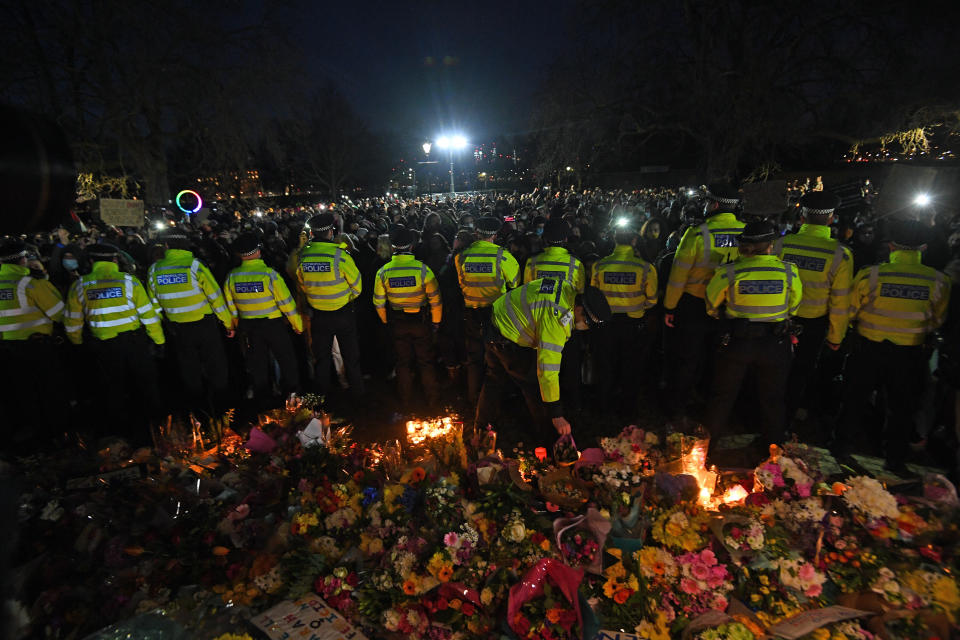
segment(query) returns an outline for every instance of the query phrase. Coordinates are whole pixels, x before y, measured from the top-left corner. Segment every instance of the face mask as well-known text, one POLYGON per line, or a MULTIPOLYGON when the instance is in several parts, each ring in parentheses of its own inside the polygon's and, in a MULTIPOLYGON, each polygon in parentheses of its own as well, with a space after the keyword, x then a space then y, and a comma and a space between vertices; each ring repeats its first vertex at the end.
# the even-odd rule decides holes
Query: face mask
POLYGON ((542 228, 537 228, 536 231, 536 235, 541 236, 542 236, 544 229, 542 228))
POLYGON ((64 268, 69 271, 73 271, 78 269, 78 261, 75 259, 64 259, 62 262, 64 268))

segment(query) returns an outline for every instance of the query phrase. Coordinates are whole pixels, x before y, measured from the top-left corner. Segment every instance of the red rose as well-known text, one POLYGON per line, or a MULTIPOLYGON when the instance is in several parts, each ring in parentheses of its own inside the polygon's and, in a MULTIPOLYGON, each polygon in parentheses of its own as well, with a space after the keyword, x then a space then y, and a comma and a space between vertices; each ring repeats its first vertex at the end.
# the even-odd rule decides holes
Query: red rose
POLYGON ((474 605, 468 602, 464 602, 461 608, 461 612, 463 615, 468 617, 474 615, 476 609, 474 605))
POLYGON ((449 606, 449 601, 445 598, 441 597, 436 600, 436 609, 441 611, 446 610, 449 606))
POLYGON ((358 575, 354 572, 352 572, 347 575, 346 582, 351 586, 357 586, 358 582, 358 575))

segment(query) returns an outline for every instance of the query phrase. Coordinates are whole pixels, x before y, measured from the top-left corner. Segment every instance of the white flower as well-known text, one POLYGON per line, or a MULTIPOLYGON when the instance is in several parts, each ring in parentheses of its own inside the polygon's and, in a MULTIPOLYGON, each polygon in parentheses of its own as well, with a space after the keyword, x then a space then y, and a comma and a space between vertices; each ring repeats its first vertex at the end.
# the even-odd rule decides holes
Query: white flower
POLYGON ((384 612, 384 626, 389 631, 397 631, 401 620, 400 615, 397 611, 391 609, 384 612))
POLYGON ((511 542, 518 543, 524 540, 526 536, 526 530, 524 524, 519 520, 515 520, 510 522, 504 530, 503 534, 506 539, 511 542))
POLYGON ((895 498, 875 479, 867 476, 859 476, 847 480, 848 489, 843 493, 843 498, 850 508, 869 518, 876 518, 883 517, 896 520, 899 516, 899 509, 895 498))

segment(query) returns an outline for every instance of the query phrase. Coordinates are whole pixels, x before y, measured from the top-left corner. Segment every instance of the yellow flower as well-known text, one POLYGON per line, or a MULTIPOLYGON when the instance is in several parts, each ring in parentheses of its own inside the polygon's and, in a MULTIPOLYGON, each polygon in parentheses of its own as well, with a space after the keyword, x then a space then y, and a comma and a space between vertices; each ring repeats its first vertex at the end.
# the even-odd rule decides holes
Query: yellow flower
POLYGON ((493 591, 488 587, 484 587, 480 595, 481 603, 486 606, 492 602, 494 596, 493 591))
POLYGON ((613 578, 617 579, 622 578, 626 576, 626 571, 624 566, 620 561, 614 564, 609 566, 603 573, 609 578, 613 578))
POLYGON ((616 591, 620 589, 621 585, 615 580, 612 579, 605 582, 603 586, 604 595, 608 598, 613 598, 616 591))
POLYGON ((826 629, 821 627, 813 631, 812 636, 813 640, 830 640, 831 633, 826 629))
POLYGON ((461 609, 462 605, 462 600, 456 598, 451 600, 450 601, 448 606, 452 609, 459 611, 461 609))
POLYGON ((759 578, 760 583, 763 585, 768 586, 769 584, 769 577, 766 575, 761 575, 759 578))
POLYGON ((634 591, 639 591, 639 585, 637 576, 631 574, 627 582, 627 586, 634 591))

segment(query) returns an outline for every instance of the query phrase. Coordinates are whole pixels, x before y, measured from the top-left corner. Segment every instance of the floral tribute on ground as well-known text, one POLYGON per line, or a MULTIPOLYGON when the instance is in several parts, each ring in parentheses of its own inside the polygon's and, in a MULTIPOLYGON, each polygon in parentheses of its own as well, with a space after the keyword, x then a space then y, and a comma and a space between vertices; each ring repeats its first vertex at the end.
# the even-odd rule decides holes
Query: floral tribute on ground
POLYGON ((23 631, 31 637, 76 638, 139 615, 160 612, 200 639, 259 633, 247 621, 280 602, 315 594, 368 637, 443 640, 499 637, 544 640, 594 638, 600 630, 623 631, 649 640, 759 638, 803 613, 841 605, 862 613, 806 630, 802 637, 818 640, 951 637, 958 632, 960 510, 951 484, 933 476, 897 495, 869 476, 824 478, 814 449, 790 444, 751 470, 706 470, 696 465, 703 442, 664 441, 633 426, 574 455, 571 440, 550 451, 549 442, 507 458, 495 450, 493 433, 465 447, 455 420, 429 420, 407 428, 413 439, 367 447, 351 441, 349 428, 331 429, 328 420, 302 408, 268 414, 248 439, 223 437, 218 450, 202 456, 158 449, 132 452, 119 445, 81 456, 19 460, 22 486, 17 574, 22 586, 15 606, 23 631))

